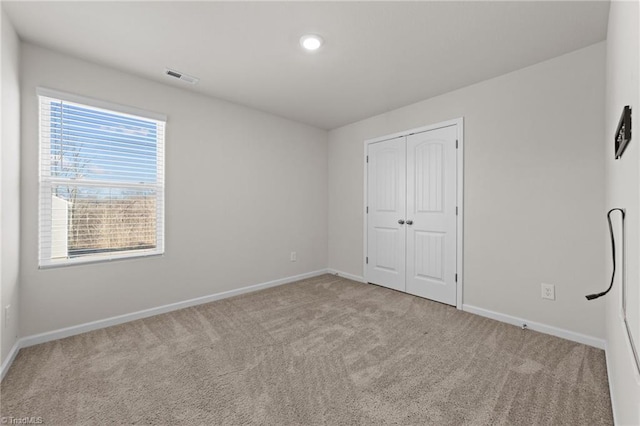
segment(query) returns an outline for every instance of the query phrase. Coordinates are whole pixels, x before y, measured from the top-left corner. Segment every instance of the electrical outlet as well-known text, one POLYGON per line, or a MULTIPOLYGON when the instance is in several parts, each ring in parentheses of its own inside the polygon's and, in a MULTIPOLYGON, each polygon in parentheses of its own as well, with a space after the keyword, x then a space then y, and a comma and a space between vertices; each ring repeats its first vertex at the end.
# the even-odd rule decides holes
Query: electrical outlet
POLYGON ((555 300, 555 286, 552 284, 546 284, 542 283, 541 285, 542 293, 542 298, 544 299, 555 300))
POLYGON ((297 254, 294 250, 294 252, 291 252, 290 257, 290 261, 292 262, 296 262, 297 260, 297 254))

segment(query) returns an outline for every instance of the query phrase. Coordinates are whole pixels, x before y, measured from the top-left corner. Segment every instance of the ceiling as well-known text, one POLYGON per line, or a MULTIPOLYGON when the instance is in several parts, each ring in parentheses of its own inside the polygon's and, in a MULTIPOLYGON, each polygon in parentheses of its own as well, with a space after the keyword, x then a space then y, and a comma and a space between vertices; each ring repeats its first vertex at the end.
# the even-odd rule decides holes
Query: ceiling
POLYGON ((326 129, 331 129, 531 65, 603 40, 606 36, 609 3, 597 1, 428 2, 4 2, 3 7, 24 40, 166 83, 172 84, 326 129), (302 52, 298 40, 305 33, 318 33, 325 39, 325 45, 316 53, 302 52), (166 66, 200 78, 200 82, 194 86, 171 80, 163 74, 166 66))

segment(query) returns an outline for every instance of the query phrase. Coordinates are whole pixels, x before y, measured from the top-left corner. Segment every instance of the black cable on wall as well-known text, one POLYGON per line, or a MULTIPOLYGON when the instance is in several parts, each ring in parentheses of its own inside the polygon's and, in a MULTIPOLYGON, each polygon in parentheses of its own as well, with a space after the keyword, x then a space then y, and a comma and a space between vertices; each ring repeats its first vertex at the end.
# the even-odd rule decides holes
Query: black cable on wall
POLYGON ((615 240, 611 218, 611 214, 615 211, 619 211, 622 215, 623 229, 624 230, 625 209, 620 208, 613 208, 607 212, 607 217, 611 240, 612 250, 612 261, 613 267, 610 285, 607 290, 600 293, 590 294, 585 296, 587 300, 593 300, 603 296, 607 294, 612 288, 614 281, 616 270, 616 249, 615 240))

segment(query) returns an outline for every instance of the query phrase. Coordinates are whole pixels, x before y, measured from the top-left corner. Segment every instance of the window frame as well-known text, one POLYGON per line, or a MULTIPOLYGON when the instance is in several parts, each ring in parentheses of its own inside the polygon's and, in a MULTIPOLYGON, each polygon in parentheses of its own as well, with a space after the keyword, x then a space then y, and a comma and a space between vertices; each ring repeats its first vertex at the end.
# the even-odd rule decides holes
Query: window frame
POLYGON ((41 87, 36 87, 38 111, 38 196, 38 269, 45 269, 84 264, 108 262, 112 261, 157 256, 163 256, 165 252, 165 182, 165 156, 167 119, 166 115, 118 104, 41 87), (156 122, 162 126, 162 132, 156 137, 157 149, 156 167, 159 168, 155 183, 135 183, 101 180, 73 181, 73 179, 56 177, 46 172, 43 160, 45 145, 50 146, 50 138, 43 135, 43 125, 42 106, 43 98, 75 104, 81 106, 103 110, 108 113, 112 113, 156 122), (52 185, 73 182, 81 186, 130 188, 144 190, 152 190, 156 192, 156 248, 132 249, 57 259, 51 258, 51 244, 47 247, 43 247, 43 234, 46 229, 52 232, 52 214, 43 203, 44 193, 51 194, 52 185))

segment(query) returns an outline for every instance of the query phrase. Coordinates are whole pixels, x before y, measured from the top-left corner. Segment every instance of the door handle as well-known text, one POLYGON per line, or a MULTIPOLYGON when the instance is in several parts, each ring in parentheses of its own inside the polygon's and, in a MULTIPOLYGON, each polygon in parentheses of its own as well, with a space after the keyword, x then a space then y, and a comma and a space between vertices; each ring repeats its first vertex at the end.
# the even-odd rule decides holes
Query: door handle
POLYGON ((402 225, 406 222, 405 221, 401 219, 397 221, 399 222, 398 223, 401 225, 402 225))
POLYGON ((412 225, 413 223, 413 221, 411 220, 407 220, 406 223, 408 225, 412 225))

